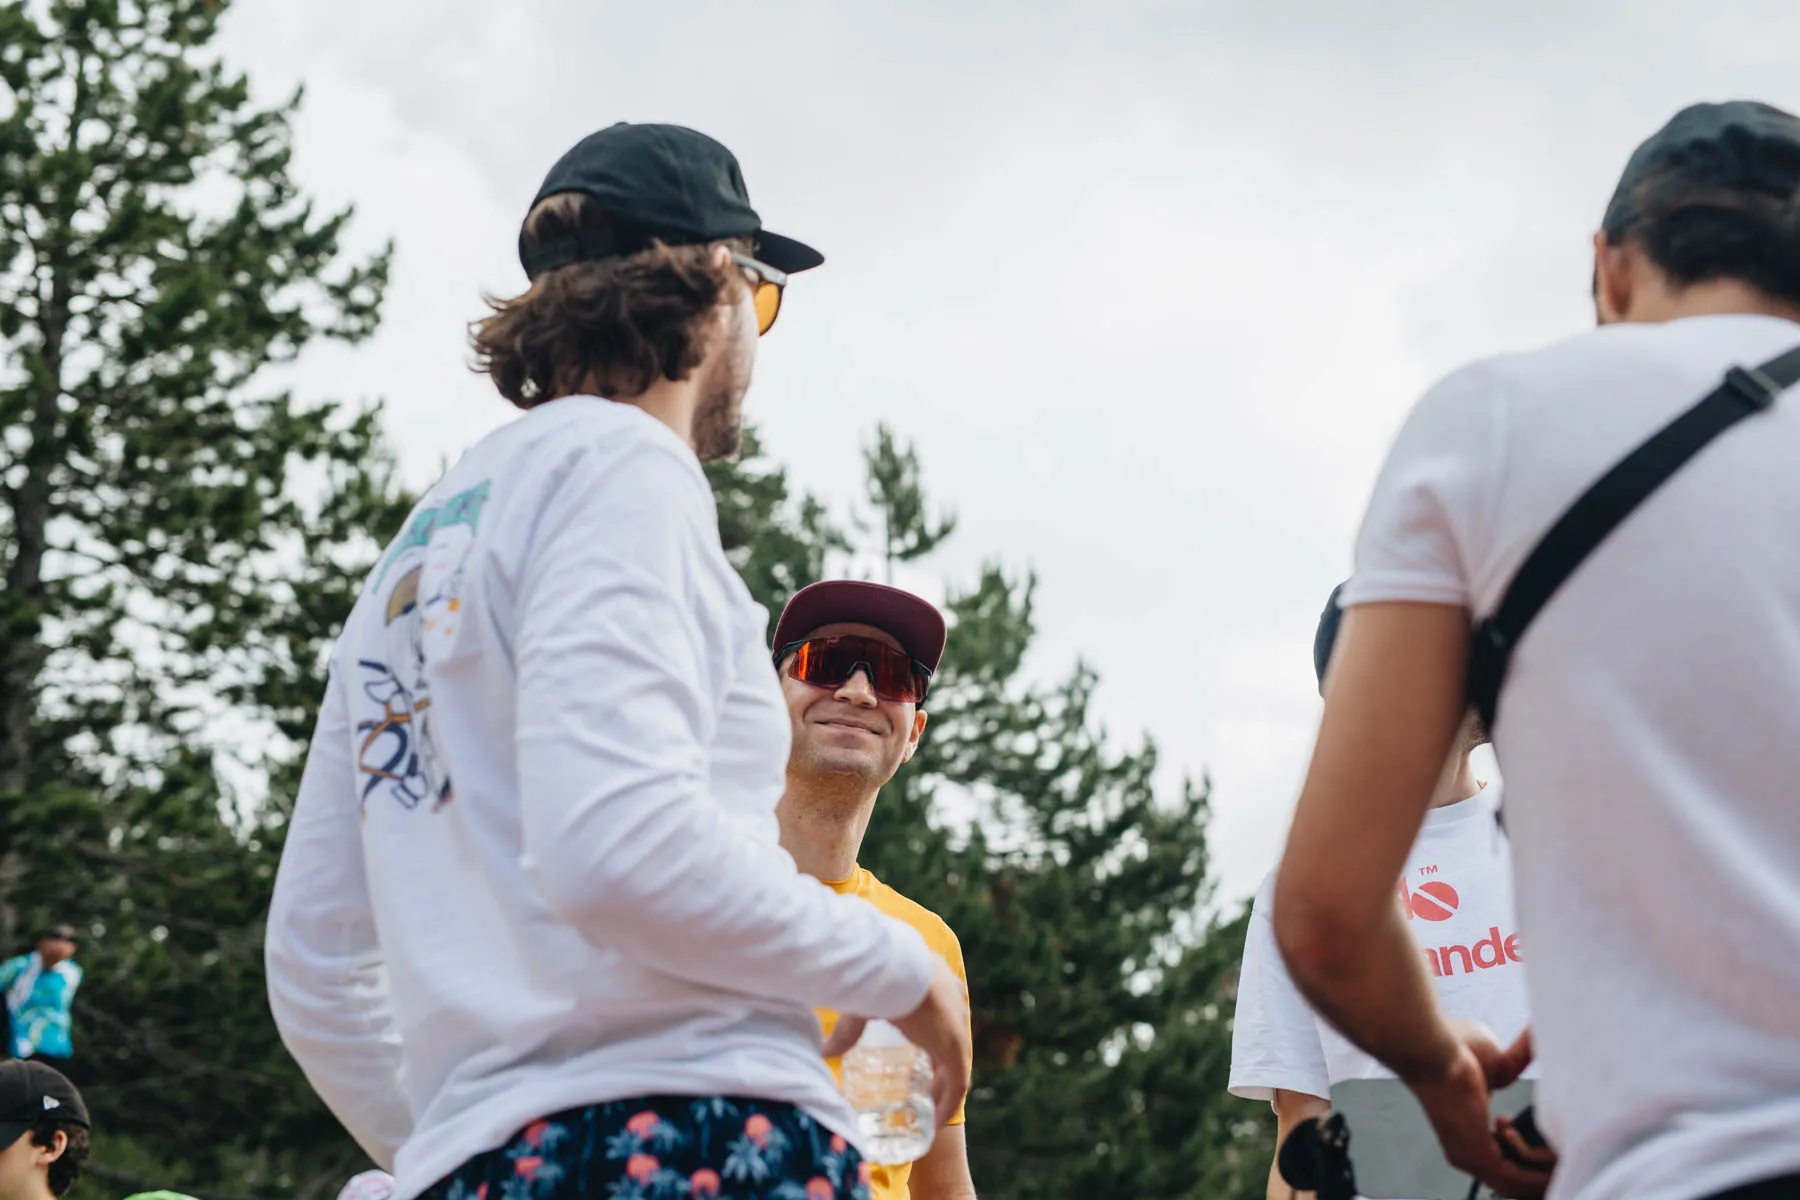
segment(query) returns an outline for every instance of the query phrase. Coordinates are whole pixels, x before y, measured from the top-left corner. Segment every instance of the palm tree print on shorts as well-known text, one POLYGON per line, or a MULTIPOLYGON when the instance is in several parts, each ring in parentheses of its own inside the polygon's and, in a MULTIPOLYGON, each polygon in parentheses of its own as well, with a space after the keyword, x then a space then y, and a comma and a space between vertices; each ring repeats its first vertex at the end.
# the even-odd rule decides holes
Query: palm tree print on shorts
POLYGON ((792 1200, 868 1200, 868 1169, 850 1143, 790 1104, 737 1097, 648 1097, 569 1110, 530 1123, 500 1149, 480 1155, 424 1193, 422 1200, 792 1200))

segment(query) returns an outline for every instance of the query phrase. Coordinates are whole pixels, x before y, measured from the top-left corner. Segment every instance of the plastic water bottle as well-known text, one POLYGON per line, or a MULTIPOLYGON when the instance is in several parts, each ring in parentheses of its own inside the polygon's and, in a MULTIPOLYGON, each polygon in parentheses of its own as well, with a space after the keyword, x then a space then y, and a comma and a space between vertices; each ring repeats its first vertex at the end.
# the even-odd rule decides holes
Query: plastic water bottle
POLYGON ((897 1028, 884 1020, 870 1020, 860 1040, 841 1059, 842 1089, 857 1118, 865 1160, 873 1164, 894 1165, 913 1162, 925 1154, 933 1142, 936 1126, 932 1096, 932 1068, 927 1053, 911 1044, 897 1028))

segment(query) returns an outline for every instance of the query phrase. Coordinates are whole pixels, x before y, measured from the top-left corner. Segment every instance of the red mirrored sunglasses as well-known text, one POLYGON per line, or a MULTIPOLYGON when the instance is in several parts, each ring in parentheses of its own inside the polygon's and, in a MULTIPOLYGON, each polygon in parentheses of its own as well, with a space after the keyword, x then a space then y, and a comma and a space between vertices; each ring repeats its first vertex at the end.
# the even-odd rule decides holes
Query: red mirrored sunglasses
POLYGON ((845 686, 859 669, 864 670, 877 697, 885 701, 922 704, 928 693, 933 672, 919 661, 884 641, 859 635, 842 635, 804 639, 786 644, 775 651, 774 658, 778 670, 790 654, 794 657, 789 672, 797 681, 832 690, 845 686))

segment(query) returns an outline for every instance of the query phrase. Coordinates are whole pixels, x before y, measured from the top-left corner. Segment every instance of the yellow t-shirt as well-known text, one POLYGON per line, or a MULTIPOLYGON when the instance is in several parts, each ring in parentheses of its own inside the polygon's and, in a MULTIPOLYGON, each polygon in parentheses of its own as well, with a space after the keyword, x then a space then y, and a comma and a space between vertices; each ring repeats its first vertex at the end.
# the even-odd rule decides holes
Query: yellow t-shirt
MULTIPOLYGON (((840 894, 852 894, 867 900, 884 913, 907 923, 919 931, 930 949, 944 958, 967 986, 967 976, 959 942, 950 928, 938 915, 900 894, 858 864, 848 880, 827 884, 840 894)), ((912 1164, 894 1166, 871 1165, 871 1200, 910 1200, 908 1182, 912 1164)), ((817 1012, 827 1038, 837 1022, 838 1013, 821 1008, 817 1012)), ((962 1124, 965 1119, 964 1105, 959 1105, 949 1124, 962 1124)), ((840 1060, 830 1058, 828 1064, 841 1085, 840 1060)))

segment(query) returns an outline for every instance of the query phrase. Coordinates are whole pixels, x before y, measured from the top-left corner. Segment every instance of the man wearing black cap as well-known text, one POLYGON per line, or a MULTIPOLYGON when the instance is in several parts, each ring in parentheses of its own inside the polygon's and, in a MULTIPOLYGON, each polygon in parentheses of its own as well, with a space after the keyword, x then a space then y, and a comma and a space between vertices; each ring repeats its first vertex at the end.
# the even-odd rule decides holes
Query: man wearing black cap
MULTIPOLYGON (((1450 1018, 1479 1023, 1504 1047, 1518 1038, 1527 1025, 1524 952, 1514 919, 1510 852, 1496 821, 1499 788, 1476 780, 1470 756, 1487 738, 1474 716, 1467 720, 1398 878, 1398 901, 1444 1011, 1450 1018)), ((1347 1080, 1393 1077, 1391 1070, 1349 1042, 1308 1006, 1282 963, 1270 914, 1277 873, 1272 870, 1256 892, 1239 975, 1228 1088, 1233 1095, 1270 1103, 1276 1112, 1279 1146, 1300 1122, 1328 1113, 1331 1086, 1347 1080)), ((1314 635, 1313 663, 1322 696, 1341 621, 1340 586, 1329 597, 1314 635)), ((1267 1194, 1270 1200, 1288 1200, 1294 1193, 1272 1165, 1267 1194)))
MULTIPOLYGON (((802 870, 844 895, 855 895, 915 928, 966 982, 960 944, 941 917, 887 886, 857 861, 879 791, 915 753, 927 722, 924 703, 947 640, 945 621, 933 604, 902 590, 870 582, 839 580, 814 583, 792 597, 776 626, 773 647, 792 730, 786 789, 778 810, 782 843, 802 870)), ((871 1200, 973 1200, 974 1190, 968 1168, 962 1097, 925 1156, 912 1164, 872 1167, 871 1200)), ((827 1035, 834 1033, 839 1014, 826 1009, 819 1014, 827 1035)), ((831 1049, 840 1049, 854 1030, 849 1022, 831 1049)))
POLYGON ((286 1043, 330 1107, 395 1182, 396 1200, 514 1194, 523 1178, 533 1197, 863 1195, 854 1119, 821 1058, 817 1006, 889 1017, 933 1057, 946 1113, 967 1084, 969 1043, 961 981, 912 928, 800 875, 777 843, 789 724, 763 639, 768 620, 724 555, 702 461, 732 451, 759 338, 774 323, 787 275, 820 264, 816 251, 763 230, 731 152, 707 136, 676 126, 616 125, 586 138, 553 167, 525 219, 519 250, 530 288, 494 305, 474 333, 478 364, 525 415, 475 445, 423 499, 369 577, 339 641, 276 883, 266 946, 271 1005, 286 1043))
POLYGON ((89 1151, 89 1116, 79 1093, 64 1075, 40 1062, 8 1061, 0 1064, 0 1200, 51 1200, 68 1192, 79 1179, 89 1151))
POLYGON ((1800 541, 1800 186, 1800 118, 1766 105, 1738 101, 1686 108, 1633 154, 1594 240, 1593 291, 1601 329, 1534 352, 1481 361, 1446 378, 1419 402, 1390 453, 1363 523, 1319 739, 1274 893, 1275 935, 1304 995, 1355 1043, 1392 1066, 1425 1103, 1450 1161, 1518 1195, 1543 1190, 1544 1177, 1504 1160, 1488 1117, 1488 1093, 1518 1067, 1450 1030, 1390 892, 1469 703, 1484 709, 1504 772, 1522 940, 1530 949, 1537 1122, 1556 1151, 1557 1200, 1651 1200, 1800 1195, 1800 815, 1792 791, 1800 770, 1800 541))

